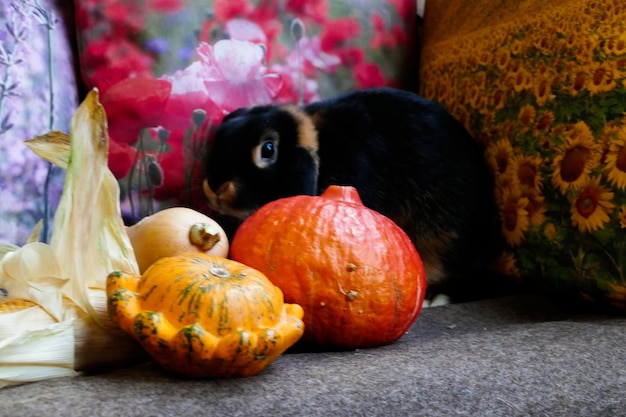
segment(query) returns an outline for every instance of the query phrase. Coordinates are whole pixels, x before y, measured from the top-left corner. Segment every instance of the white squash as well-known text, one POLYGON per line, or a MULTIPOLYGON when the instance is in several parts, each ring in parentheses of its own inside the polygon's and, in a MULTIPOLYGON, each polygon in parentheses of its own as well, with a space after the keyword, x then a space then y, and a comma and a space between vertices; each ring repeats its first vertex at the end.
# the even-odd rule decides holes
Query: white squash
POLYGON ((229 243, 227 235, 218 223, 206 215, 190 208, 182 207, 172 207, 157 212, 144 218, 134 225, 128 227, 127 232, 134 250, 141 274, 158 259, 189 253, 203 253, 227 258, 229 250, 229 243))

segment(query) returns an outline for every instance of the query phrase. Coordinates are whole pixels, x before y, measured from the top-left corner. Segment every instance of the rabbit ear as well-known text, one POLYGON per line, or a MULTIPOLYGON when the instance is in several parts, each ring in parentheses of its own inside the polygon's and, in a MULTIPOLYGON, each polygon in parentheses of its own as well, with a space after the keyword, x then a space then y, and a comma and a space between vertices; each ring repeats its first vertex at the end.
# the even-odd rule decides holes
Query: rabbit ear
POLYGON ((245 108, 240 108, 233 111, 227 114, 222 120, 222 122, 228 121, 229 120, 240 116, 247 112, 250 109, 243 107, 245 108))
POLYGON ((293 117, 298 126, 298 146, 317 152, 319 143, 318 140, 318 133, 313 119, 305 111, 298 107, 294 106, 284 106, 283 109, 293 117))
POLYGON ((279 148, 279 134, 276 130, 270 129, 266 129, 263 133, 257 145, 252 150, 252 160, 257 167, 263 169, 267 168, 275 164, 278 158, 279 148))
POLYGON ((318 151, 319 145, 318 131, 315 125, 315 120, 300 107, 292 106, 286 106, 282 108, 297 122, 297 130, 295 154, 293 156, 292 172, 288 181, 290 183, 289 194, 301 194, 316 195, 318 192, 318 181, 320 160, 318 151))
POLYGON ((305 149, 312 157, 317 168, 319 165, 318 151, 319 145, 318 133, 313 118, 300 108, 295 106, 285 106, 284 110, 288 112, 296 121, 298 126, 297 139, 297 143, 298 147, 305 149))

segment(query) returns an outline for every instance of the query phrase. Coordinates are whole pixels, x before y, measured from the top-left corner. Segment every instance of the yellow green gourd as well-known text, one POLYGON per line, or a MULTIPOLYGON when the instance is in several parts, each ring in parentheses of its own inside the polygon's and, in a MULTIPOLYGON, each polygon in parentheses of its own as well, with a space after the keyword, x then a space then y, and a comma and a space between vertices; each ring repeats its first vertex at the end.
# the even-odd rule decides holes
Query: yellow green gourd
POLYGON ((261 273, 240 263, 221 257, 203 254, 186 254, 160 259, 141 275, 118 271, 110 273, 107 280, 108 309, 112 319, 125 331, 134 337, 155 360, 168 370, 193 377, 238 377, 255 375, 261 371, 301 337, 304 330, 302 308, 296 304, 285 304, 281 290, 275 286, 261 273))

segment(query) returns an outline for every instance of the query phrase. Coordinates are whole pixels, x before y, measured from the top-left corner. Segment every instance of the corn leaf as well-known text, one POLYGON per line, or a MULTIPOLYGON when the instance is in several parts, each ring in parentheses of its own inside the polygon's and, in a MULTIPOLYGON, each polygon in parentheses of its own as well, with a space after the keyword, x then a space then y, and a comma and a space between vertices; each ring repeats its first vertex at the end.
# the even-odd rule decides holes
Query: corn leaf
POLYGON ((70 149, 71 145, 70 136, 60 131, 53 131, 46 134, 30 139, 25 142, 29 149, 42 158, 50 162, 63 169, 68 169, 69 162, 71 151, 70 149))
POLYGON ((104 289, 107 273, 117 270, 137 272, 138 268, 130 241, 125 231, 119 204, 119 187, 116 179, 108 168, 108 139, 106 114, 98 99, 97 90, 92 90, 75 114, 71 122, 70 145, 68 149, 66 137, 61 132, 53 132, 27 141, 27 145, 43 158, 62 167, 67 160, 67 171, 63 192, 55 215, 51 244, 61 265, 63 276, 71 280, 64 293, 86 312, 91 310, 86 291, 90 288, 104 289), (64 157, 69 149, 69 158, 64 157))
POLYGON ((74 331, 72 321, 64 321, 36 330, 27 330, 0 341, 0 350, 2 357, 0 364, 0 387, 4 387, 28 382, 32 382, 54 377, 74 376, 78 374, 74 369, 74 350, 70 347, 74 347, 74 331))
POLYGON ((25 246, 1 245, 0 253, 0 387, 55 377, 76 375, 77 371, 130 364, 146 358, 145 353, 136 343, 113 324, 107 314, 105 286, 107 275, 115 269, 138 273, 139 269, 121 216, 117 181, 108 168, 108 140, 106 114, 98 99, 98 91, 94 89, 87 96, 74 115, 69 136, 61 132, 51 132, 26 141, 27 146, 41 157, 67 170, 63 192, 55 215, 50 245, 36 241, 41 225, 37 226, 25 246))
POLYGON ((62 288, 69 279, 62 278, 60 266, 51 247, 43 243, 36 242, 28 244, 17 250, 6 255, 0 264, 0 270, 3 277, 4 288, 13 299, 31 301, 39 305, 58 321, 65 320, 64 313, 65 309, 62 299, 62 288))

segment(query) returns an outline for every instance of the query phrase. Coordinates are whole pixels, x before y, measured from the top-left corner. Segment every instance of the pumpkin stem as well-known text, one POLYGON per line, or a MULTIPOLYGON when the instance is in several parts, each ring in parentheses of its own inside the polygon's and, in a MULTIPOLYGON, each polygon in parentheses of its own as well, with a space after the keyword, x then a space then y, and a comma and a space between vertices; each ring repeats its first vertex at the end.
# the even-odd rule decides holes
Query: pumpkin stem
POLYGON ((328 198, 362 206, 363 204, 361 199, 356 188, 352 186, 347 186, 331 185, 320 195, 323 197, 328 198))
POLYGON ((219 278, 229 278, 231 277, 231 273, 226 268, 218 266, 214 266, 209 269, 210 273, 215 276, 219 278))
POLYGON ((207 251, 214 247, 216 243, 220 240, 220 235, 218 229, 213 225, 209 223, 195 223, 190 227, 189 234, 189 239, 190 243, 198 247, 204 251, 207 251))

